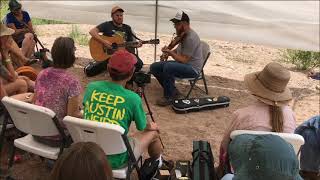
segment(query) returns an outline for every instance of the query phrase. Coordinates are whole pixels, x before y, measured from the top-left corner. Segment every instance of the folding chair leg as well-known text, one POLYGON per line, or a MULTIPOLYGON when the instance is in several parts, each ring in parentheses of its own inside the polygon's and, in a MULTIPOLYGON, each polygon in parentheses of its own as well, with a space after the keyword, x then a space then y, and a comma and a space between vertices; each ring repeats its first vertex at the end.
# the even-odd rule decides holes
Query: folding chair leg
POLYGON ((12 145, 12 149, 11 156, 9 162, 9 169, 12 167, 14 160, 15 153, 16 149, 13 143, 12 145))
POLYGON ((196 80, 195 80, 191 82, 190 80, 190 85, 191 85, 190 89, 188 93, 185 97, 187 99, 191 93, 191 92, 193 89, 196 83, 196 80))
POLYGON ((206 80, 204 74, 205 73, 202 73, 202 77, 205 88, 205 91, 208 96, 208 90, 206 80))

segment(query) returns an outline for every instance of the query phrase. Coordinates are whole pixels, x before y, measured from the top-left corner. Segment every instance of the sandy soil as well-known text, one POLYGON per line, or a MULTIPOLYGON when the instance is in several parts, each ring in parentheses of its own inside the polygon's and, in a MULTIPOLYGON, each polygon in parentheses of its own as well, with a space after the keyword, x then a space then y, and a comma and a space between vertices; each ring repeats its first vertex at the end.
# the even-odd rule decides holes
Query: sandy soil
MULTIPOLYGON (((210 45, 212 53, 204 70, 206 75, 209 91, 209 96, 227 96, 231 98, 231 103, 229 107, 220 109, 184 114, 177 114, 169 107, 159 107, 155 105, 156 99, 161 96, 162 89, 155 79, 146 87, 146 94, 155 118, 161 129, 161 137, 164 143, 165 148, 164 153, 166 159, 177 160, 191 160, 192 140, 207 140, 211 143, 213 150, 215 159, 217 165, 219 145, 223 134, 230 120, 231 113, 237 109, 244 107, 254 101, 254 98, 247 92, 243 82, 243 78, 245 74, 261 70, 268 62, 279 62, 292 71, 289 86, 293 93, 294 99, 291 105, 296 114, 298 125, 307 119, 319 113, 319 91, 314 87, 320 82, 306 77, 307 72, 297 71, 293 65, 281 61, 281 49, 258 45, 203 39, 210 45)), ((46 179, 49 172, 38 158, 30 158, 34 161, 24 161, 15 165, 14 172, 15 176, 22 179, 46 179)), ((71 31, 71 25, 44 25, 35 27, 40 39, 46 47, 50 49, 55 38, 59 36, 67 36, 71 31)), ((88 79, 83 73, 83 68, 88 62, 92 61, 88 47, 77 45, 77 49, 76 54, 78 58, 75 67, 69 70, 77 75, 81 81, 84 88, 88 82, 99 79, 104 79, 107 77, 103 74, 88 79)), ((145 64, 144 69, 148 70, 149 66, 154 60, 154 46, 150 45, 144 45, 139 51, 139 56, 143 59, 145 64)), ((160 54, 160 48, 164 45, 170 43, 171 35, 160 34, 159 38, 161 42, 157 49, 157 59, 160 54)), ((137 35, 143 39, 151 39, 154 35, 151 33, 137 32, 137 35)), ((177 86, 182 92, 186 92, 188 87, 187 82, 178 82, 177 86)), ((88 25, 78 25, 81 31, 85 33, 94 26, 88 25)), ((196 89, 191 95, 195 97, 203 97, 206 95, 196 89)), ((201 81, 198 86, 203 87, 201 81)))

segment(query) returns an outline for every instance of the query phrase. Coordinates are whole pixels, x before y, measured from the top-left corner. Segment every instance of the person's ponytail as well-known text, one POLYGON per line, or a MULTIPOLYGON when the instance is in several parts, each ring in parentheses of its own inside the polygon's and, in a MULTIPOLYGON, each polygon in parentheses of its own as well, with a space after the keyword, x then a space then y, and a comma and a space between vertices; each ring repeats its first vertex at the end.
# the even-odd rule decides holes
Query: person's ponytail
POLYGON ((283 132, 284 117, 283 116, 282 108, 278 106, 269 106, 270 108, 270 117, 272 129, 273 132, 283 132))

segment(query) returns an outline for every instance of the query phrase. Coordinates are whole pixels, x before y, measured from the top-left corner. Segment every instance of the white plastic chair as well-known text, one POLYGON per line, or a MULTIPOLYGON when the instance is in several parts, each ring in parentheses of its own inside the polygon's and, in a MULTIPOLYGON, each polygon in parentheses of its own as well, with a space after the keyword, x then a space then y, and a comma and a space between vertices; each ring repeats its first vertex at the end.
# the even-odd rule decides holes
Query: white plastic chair
POLYGON ((242 130, 234 130, 236 131, 232 131, 231 135, 230 133, 230 138, 233 139, 237 136, 239 135, 246 134, 252 134, 257 135, 270 134, 277 135, 284 139, 284 140, 292 145, 294 149, 296 154, 298 155, 300 148, 304 143, 304 139, 301 135, 288 133, 280 133, 272 132, 260 131, 242 130))
POLYGON ((14 124, 17 129, 27 134, 26 136, 14 140, 13 152, 10 159, 9 167, 11 167, 13 162, 13 158, 15 153, 15 147, 31 153, 36 154, 42 157, 55 160, 62 153, 63 149, 66 145, 66 136, 56 117, 54 112, 47 108, 24 102, 9 97, 5 97, 1 100, 4 105, 9 113, 14 124), (59 134, 62 136, 61 147, 52 147, 45 144, 39 142, 34 139, 33 135, 38 136, 54 136, 59 134))
POLYGON ((66 116, 63 120, 64 124, 66 125, 69 132, 74 142, 94 142, 101 146, 104 151, 106 155, 112 155, 122 153, 128 151, 129 155, 128 165, 120 169, 112 170, 114 178, 123 179, 130 179, 130 174, 135 167, 139 175, 140 171, 139 169, 138 162, 141 161, 141 155, 137 162, 127 137, 124 133, 125 133, 125 129, 118 125, 82 119, 69 116, 66 116))
POLYGON ((181 80, 185 80, 189 81, 190 85, 190 88, 186 96, 185 95, 186 100, 190 95, 195 86, 199 88, 199 89, 207 94, 208 94, 207 82, 206 81, 204 71, 203 69, 206 64, 208 59, 209 59, 211 53, 210 51, 210 47, 206 42, 202 41, 201 41, 201 46, 203 59, 203 63, 201 69, 201 70, 195 78, 177 78, 176 76, 176 79, 181 80), (203 85, 204 83, 205 90, 203 90, 196 85, 196 82, 199 80, 203 80, 203 85))

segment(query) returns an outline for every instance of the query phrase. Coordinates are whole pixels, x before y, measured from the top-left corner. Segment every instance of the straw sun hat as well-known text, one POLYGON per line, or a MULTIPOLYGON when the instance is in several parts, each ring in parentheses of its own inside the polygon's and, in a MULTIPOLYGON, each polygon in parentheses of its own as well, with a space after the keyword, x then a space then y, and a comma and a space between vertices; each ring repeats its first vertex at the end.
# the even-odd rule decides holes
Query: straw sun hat
POLYGON ((292 95, 287 85, 290 79, 290 72, 279 64, 273 62, 266 65, 262 71, 257 72, 245 75, 244 81, 251 94, 261 101, 269 105, 278 106, 282 106, 288 104, 292 98, 292 95))
POLYGON ((15 31, 13 29, 9 28, 5 25, 1 23, 0 24, 0 38, 1 36, 5 36, 12 35, 15 31))

